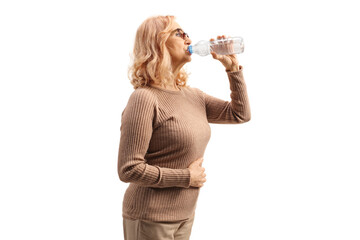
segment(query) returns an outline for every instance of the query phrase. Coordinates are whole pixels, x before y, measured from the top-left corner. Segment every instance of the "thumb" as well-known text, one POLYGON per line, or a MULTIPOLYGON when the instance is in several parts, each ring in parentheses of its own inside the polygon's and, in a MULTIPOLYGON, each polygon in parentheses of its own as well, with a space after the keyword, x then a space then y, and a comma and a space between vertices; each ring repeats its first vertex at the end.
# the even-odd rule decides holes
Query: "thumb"
POLYGON ((224 55, 220 55, 214 52, 211 52, 212 57, 217 60, 221 61, 224 60, 224 55))
POLYGON ((215 52, 211 52, 211 54, 214 59, 218 59, 218 57, 216 53, 215 52))

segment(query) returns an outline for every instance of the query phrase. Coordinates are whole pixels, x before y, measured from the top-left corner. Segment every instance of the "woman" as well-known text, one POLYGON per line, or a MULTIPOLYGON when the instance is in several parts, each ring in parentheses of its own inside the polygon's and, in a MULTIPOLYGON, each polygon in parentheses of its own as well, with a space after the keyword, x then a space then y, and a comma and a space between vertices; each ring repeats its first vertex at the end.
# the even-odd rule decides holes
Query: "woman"
MULTIPOLYGON (((194 218, 196 205, 200 189, 206 180, 202 162, 206 146, 210 138, 210 128, 209 123, 238 124, 250 121, 250 110, 246 88, 242 73, 242 68, 239 64, 235 55, 222 56, 212 52, 213 58, 220 61, 224 66, 230 82, 231 102, 226 101, 210 96, 198 89, 187 86, 187 74, 182 68, 184 64, 191 61, 191 54, 186 51, 191 42, 190 38, 181 28, 172 16, 159 16, 149 18, 142 23, 137 31, 133 54, 133 63, 129 71, 134 89, 122 114, 121 123, 121 132, 118 163, 118 173, 121 181, 130 183, 124 195, 122 214, 123 218, 124 235, 126 240, 145 239, 189 239, 194 218)), ((219 39, 226 36, 218 36, 219 39)))

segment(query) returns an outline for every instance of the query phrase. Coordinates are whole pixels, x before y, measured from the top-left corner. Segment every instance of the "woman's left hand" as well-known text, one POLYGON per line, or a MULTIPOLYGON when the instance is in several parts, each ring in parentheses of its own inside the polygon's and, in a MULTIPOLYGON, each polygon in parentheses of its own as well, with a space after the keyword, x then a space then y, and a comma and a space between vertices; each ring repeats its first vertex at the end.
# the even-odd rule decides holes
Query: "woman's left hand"
MULTIPOLYGON (((212 55, 214 59, 219 60, 225 67, 227 72, 228 71, 239 71, 239 64, 237 58, 235 54, 229 55, 219 55, 214 52, 211 52, 212 55)), ((217 36, 217 39, 228 38, 224 35, 220 36, 217 36)), ((210 41, 214 41, 213 37, 212 39, 211 37, 210 41)))

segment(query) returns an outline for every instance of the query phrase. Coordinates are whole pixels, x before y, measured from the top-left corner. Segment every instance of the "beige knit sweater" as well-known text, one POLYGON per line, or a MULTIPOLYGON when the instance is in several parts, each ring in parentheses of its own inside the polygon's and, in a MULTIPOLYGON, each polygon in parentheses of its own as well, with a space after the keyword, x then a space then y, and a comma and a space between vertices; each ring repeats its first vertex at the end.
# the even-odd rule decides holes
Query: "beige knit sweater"
POLYGON ((240 124, 250 120, 250 109, 245 82, 243 78, 242 66, 237 72, 227 72, 231 93, 231 102, 225 101, 206 94, 197 88, 187 87, 181 87, 180 91, 171 90, 150 86, 140 87, 133 91, 122 114, 120 131, 121 131, 118 160, 118 173, 121 181, 130 183, 124 195, 122 217, 130 219, 137 219, 164 222, 173 222, 187 219, 194 216, 200 188, 196 187, 190 187, 190 172, 187 167, 194 161, 203 156, 211 134, 209 123, 228 124, 240 124))

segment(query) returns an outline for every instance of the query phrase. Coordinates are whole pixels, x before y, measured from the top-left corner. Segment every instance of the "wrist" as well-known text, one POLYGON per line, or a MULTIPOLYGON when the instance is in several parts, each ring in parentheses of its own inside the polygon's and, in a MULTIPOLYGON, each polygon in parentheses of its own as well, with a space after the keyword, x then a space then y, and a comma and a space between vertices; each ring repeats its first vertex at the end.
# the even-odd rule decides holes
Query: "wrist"
POLYGON ((240 70, 238 65, 233 65, 231 66, 227 68, 226 67, 226 71, 235 72, 235 71, 239 71, 240 70))

